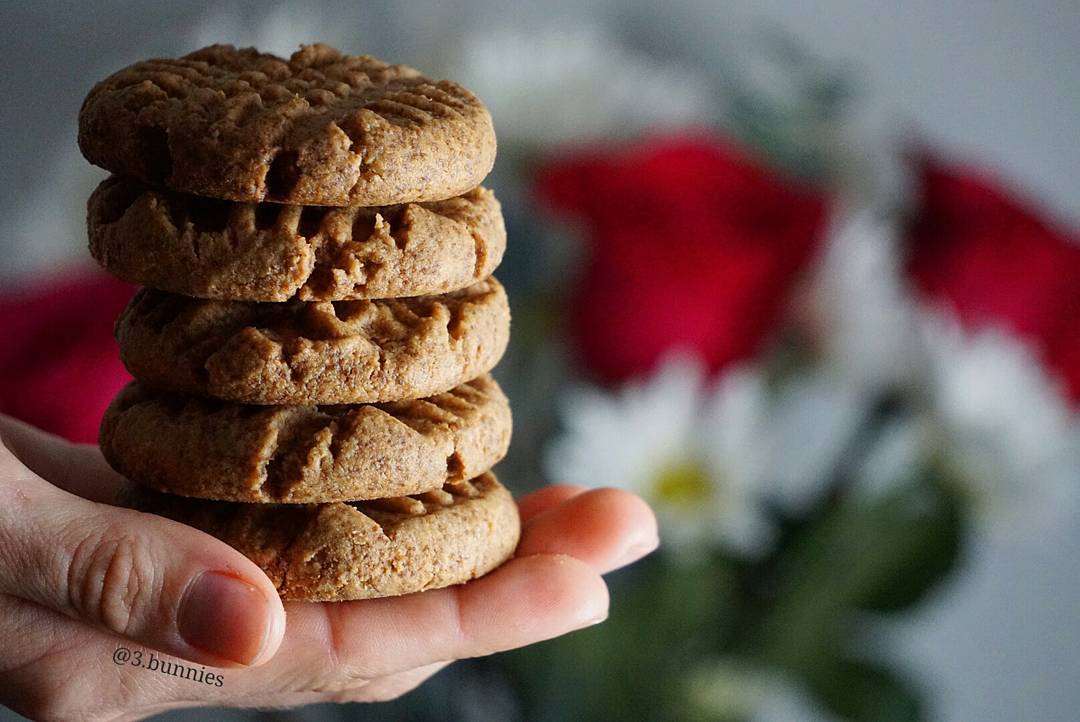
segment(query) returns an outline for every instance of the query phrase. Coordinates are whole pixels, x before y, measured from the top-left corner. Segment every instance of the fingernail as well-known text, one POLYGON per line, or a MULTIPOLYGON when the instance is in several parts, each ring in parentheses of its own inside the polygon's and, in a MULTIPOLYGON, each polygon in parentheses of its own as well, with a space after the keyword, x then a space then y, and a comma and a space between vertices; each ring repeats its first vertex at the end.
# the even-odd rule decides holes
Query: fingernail
POLYGON ((609 614, 606 602, 602 609, 580 610, 577 620, 572 629, 576 630, 583 629, 599 624, 607 620, 609 614))
POLYGON ((635 541, 630 544, 619 557, 615 566, 620 567, 632 563, 655 551, 659 545, 659 540, 657 536, 653 536, 643 541, 635 541))
POLYGON ((180 636, 191 646, 220 658, 244 665, 250 665, 260 660, 276 631, 280 618, 260 589, 242 579, 224 572, 206 571, 194 579, 183 596, 179 609, 177 623, 180 636))
POLYGON ((581 606, 576 612, 577 622, 573 629, 583 629, 600 623, 606 620, 609 615, 609 600, 606 594, 601 596, 595 596, 589 599, 588 603, 581 606))

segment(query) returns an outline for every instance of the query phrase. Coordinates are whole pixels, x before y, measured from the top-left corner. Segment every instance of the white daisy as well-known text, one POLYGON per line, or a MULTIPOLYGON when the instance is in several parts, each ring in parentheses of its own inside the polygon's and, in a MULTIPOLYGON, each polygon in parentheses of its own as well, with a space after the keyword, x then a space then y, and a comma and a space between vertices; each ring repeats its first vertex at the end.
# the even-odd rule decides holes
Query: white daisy
POLYGON ((941 312, 928 312, 922 324, 922 334, 929 357, 932 402, 948 456, 974 494, 977 504, 994 519, 1047 524, 1064 517, 1077 501, 1078 488, 1077 471, 1080 467, 1080 429, 1063 393, 1024 342, 1003 330, 988 328, 973 333, 962 330, 957 323, 941 312))
POLYGON ((621 486, 637 492, 653 504, 659 518, 664 542, 676 551, 688 551, 703 543, 718 542, 736 551, 751 552, 761 549, 772 535, 759 499, 760 443, 764 421, 766 388, 758 372, 742 368, 728 372, 714 392, 709 395, 702 365, 688 356, 675 356, 662 363, 652 378, 642 383, 630 383, 613 393, 587 387, 568 394, 561 400, 564 432, 549 445, 545 459, 549 479, 591 486, 621 486))
POLYGON ((1048 520, 1070 506, 1077 495, 1077 426, 1061 392, 1022 340, 996 328, 966 333, 942 311, 914 301, 903 274, 899 224, 895 216, 863 207, 841 213, 833 225, 814 287, 825 354, 850 384, 870 395, 894 387, 909 387, 918 407, 889 423, 876 444, 866 452, 860 479, 870 493, 893 484, 932 453, 941 453, 962 481, 966 482, 979 509, 990 512, 979 517, 1005 528, 1026 518, 1048 520))
POLYGON ((862 419, 862 399, 834 378, 818 374, 797 378, 776 393, 771 392, 760 369, 746 366, 728 369, 715 384, 708 384, 702 365, 685 355, 666 359, 648 381, 628 384, 614 393, 586 387, 568 394, 562 401, 563 433, 548 446, 545 462, 550 479, 592 486, 622 486, 644 496, 657 511, 665 544, 677 553, 685 554, 714 543, 750 557, 766 550, 774 537, 774 527, 765 510, 766 501, 796 512, 819 498, 829 484, 831 472, 862 419))

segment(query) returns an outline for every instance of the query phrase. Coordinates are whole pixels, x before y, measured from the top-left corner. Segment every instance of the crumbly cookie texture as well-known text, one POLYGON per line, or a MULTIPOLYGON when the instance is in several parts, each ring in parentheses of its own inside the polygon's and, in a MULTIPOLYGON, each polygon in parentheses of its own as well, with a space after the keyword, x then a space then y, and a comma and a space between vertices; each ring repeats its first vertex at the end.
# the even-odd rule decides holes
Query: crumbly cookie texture
POLYGON ((369 56, 347 56, 325 44, 305 46, 288 59, 225 45, 210 46, 180 58, 147 60, 122 69, 92 88, 79 114, 79 145, 87 160, 113 172, 184 192, 235 201, 272 201, 311 205, 383 205, 445 199, 460 195, 478 185, 492 168, 497 144, 489 112, 475 96, 454 82, 430 80, 411 67, 387 64, 369 56))
POLYGON ((509 336, 510 314, 505 291, 493 277, 460 291, 444 295, 369 301, 262 303, 199 300, 149 289, 139 291, 116 324, 121 358, 132 375, 152 386, 252 404, 322 404, 367 403, 426 397, 441 393, 491 370, 505 351, 509 336))
POLYGON ((485 375, 433 397, 374 405, 317 406, 250 406, 155 390, 134 381, 118 395, 104 415, 99 446, 114 469, 135 482, 172 494, 229 501, 305 503, 380 499, 437 490, 449 482, 463 482, 491 469, 506 453, 512 432, 509 402, 493 378, 485 375))
POLYGON ((444 488, 418 495, 363 502, 302 505, 250 504, 190 499, 162 494, 132 484, 125 487, 118 500, 125 506, 165 516, 205 531, 229 544, 261 566, 285 600, 336 601, 400 595, 462 583, 487 573, 512 556, 520 535, 518 510, 509 492, 489 472, 470 481, 449 483, 444 488))
POLYGON ((487 278, 501 262, 507 238, 499 204, 492 191, 479 187, 449 200, 384 207, 351 206, 336 208, 258 203, 234 203, 152 188, 131 179, 114 176, 102 182, 88 202, 88 223, 91 255, 109 272, 129 282, 195 297, 226 300, 285 301, 294 298, 305 301, 387 298, 447 293, 487 278))

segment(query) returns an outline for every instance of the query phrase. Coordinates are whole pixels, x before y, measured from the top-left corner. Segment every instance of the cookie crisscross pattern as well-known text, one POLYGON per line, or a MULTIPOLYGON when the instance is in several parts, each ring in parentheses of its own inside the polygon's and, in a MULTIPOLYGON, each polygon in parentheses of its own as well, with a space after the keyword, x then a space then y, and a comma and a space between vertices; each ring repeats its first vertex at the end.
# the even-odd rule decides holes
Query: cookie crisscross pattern
POLYGON ((489 277, 502 259, 506 238, 499 203, 488 189, 476 188, 463 195, 442 201, 381 207, 348 206, 337 208, 260 203, 235 203, 156 189, 126 178, 114 177, 105 180, 89 199, 88 220, 91 254, 110 272, 126 280, 159 289, 202 298, 226 300, 285 301, 294 298, 306 301, 405 297, 450 292, 489 277))
POLYGON ((369 56, 348 56, 322 44, 304 47, 287 60, 253 50, 214 45, 178 59, 156 59, 134 64, 96 85, 80 112, 80 146, 88 160, 112 171, 186 192, 239 201, 268 200, 318 205, 376 205, 442 199, 458 195, 477 185, 493 166, 495 142, 490 116, 478 99, 453 81, 432 81, 408 66, 387 64, 369 56))
POLYGON ((435 490, 447 483, 464 481, 490 469, 507 453, 512 425, 508 400, 492 377, 484 375, 447 392, 424 399, 369 405, 293 406, 253 406, 152 389, 135 381, 122 391, 104 415, 100 445, 111 465, 129 478, 163 492, 218 500, 301 503, 382 498, 435 490))

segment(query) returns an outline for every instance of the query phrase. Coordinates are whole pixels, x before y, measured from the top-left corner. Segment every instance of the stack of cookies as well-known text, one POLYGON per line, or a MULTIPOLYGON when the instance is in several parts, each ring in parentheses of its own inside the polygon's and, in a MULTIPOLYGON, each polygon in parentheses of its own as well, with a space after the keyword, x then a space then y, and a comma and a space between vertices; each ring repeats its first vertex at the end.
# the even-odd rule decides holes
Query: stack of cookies
POLYGON ((489 372, 506 350, 510 319, 506 294, 491 274, 502 258, 506 236, 497 200, 479 184, 493 166, 496 140, 488 111, 473 95, 453 82, 429 80, 411 68, 317 46, 304 47, 287 60, 248 49, 212 46, 175 60, 149 60, 121 70, 93 88, 80 112, 79 144, 87 160, 114 173, 90 196, 88 218, 91 253, 110 273, 142 286, 116 325, 121 358, 136 380, 118 395, 103 419, 100 444, 108 463, 135 483, 124 492, 124 503, 193 525, 229 543, 263 567, 284 598, 327 601, 396 595, 459 583, 486 573, 511 555, 520 533, 516 505, 489 470, 508 450, 511 427, 510 405, 489 372))

